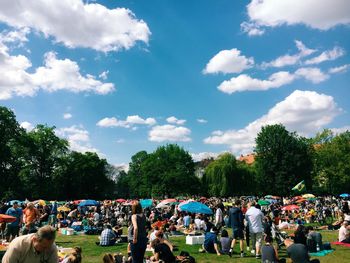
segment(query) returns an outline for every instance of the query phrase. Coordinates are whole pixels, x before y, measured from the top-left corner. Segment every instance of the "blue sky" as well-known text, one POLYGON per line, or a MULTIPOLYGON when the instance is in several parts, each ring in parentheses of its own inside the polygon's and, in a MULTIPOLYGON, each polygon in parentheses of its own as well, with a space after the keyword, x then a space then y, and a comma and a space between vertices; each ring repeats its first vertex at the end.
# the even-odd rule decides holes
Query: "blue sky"
POLYGON ((290 130, 305 136, 311 136, 326 127, 338 132, 350 129, 349 71, 350 29, 350 5, 348 1, 337 0, 307 1, 296 0, 234 1, 186 1, 164 0, 142 1, 92 1, 70 0, 55 1, 33 0, 7 1, 0 3, 0 104, 14 110, 19 122, 29 130, 37 124, 42 123, 57 127, 57 134, 68 139, 73 150, 97 152, 113 164, 128 163, 132 155, 141 150, 153 151, 157 146, 169 143, 177 143, 193 154, 196 159, 229 150, 237 155, 251 152, 254 147, 254 139, 263 124, 282 123, 290 130))

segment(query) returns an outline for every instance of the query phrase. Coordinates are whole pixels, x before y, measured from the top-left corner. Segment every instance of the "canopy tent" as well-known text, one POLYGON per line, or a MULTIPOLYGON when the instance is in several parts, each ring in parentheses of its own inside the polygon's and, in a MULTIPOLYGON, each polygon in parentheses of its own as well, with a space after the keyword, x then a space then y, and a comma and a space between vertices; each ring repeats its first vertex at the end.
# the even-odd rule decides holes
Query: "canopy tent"
POLYGON ((206 205, 202 203, 198 202, 187 202, 189 203, 184 203, 179 205, 179 210, 184 211, 186 211, 192 213, 210 214, 212 214, 213 213, 211 209, 206 205))
POLYGON ((93 200, 85 200, 81 202, 80 201, 79 206, 99 206, 99 203, 97 201, 93 200))
POLYGON ((0 214, 0 223, 9 223, 14 222, 16 221, 16 217, 11 216, 4 214, 0 214))
POLYGON ((152 206, 153 202, 153 200, 151 199, 142 199, 141 201, 140 199, 140 203, 142 207, 143 208, 147 208, 152 206))

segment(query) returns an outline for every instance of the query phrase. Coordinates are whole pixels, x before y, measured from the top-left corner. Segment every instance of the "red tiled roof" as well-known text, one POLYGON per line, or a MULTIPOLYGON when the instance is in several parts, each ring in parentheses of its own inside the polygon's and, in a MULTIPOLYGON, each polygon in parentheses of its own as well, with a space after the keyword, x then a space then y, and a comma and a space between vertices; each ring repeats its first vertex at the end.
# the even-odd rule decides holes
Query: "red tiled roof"
POLYGON ((255 161, 255 154, 253 153, 249 154, 248 154, 244 156, 245 155, 241 155, 239 158, 240 161, 244 161, 247 165, 248 163, 249 165, 254 163, 255 161))

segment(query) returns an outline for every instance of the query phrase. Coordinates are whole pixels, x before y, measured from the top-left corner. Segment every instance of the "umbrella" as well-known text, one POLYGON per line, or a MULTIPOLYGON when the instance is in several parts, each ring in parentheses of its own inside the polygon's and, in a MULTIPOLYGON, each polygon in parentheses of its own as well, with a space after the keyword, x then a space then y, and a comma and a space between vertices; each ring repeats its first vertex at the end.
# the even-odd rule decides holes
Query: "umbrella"
POLYGON ((82 201, 86 201, 84 200, 75 200, 72 202, 76 205, 80 204, 82 201))
POLYGON ((160 203, 155 207, 157 208, 161 208, 159 209, 163 208, 167 208, 171 207, 167 204, 160 202, 162 203, 160 203))
POLYGON ((65 206, 61 206, 57 208, 57 211, 62 212, 69 212, 71 209, 68 207, 65 206))
POLYGON ((314 198, 316 197, 312 194, 305 194, 301 196, 304 198, 314 198))
POLYGON ((282 210, 285 211, 298 210, 299 208, 299 206, 295 205, 289 205, 282 207, 282 210))
POLYGON ((153 203, 153 200, 151 199, 143 199, 139 201, 141 202, 140 203, 143 209, 144 208, 151 207, 153 203))
POLYGON ((162 201, 160 202, 163 203, 167 204, 177 202, 177 200, 172 198, 168 198, 170 199, 166 199, 162 201))
POLYGON ((346 193, 341 194, 339 196, 343 198, 345 198, 350 197, 350 194, 346 193))
POLYGON ((266 200, 259 200, 258 203, 260 206, 266 206, 270 205, 270 202, 266 200))
POLYGON ((269 199, 273 199, 273 196, 271 195, 267 195, 263 198, 269 199))
POLYGON ((223 204, 225 207, 228 206, 233 206, 233 203, 231 202, 223 202, 223 204))
POLYGON ((15 217, 4 214, 0 214, 0 223, 8 223, 15 222, 17 218, 15 217))
POLYGON ((306 199, 302 198, 297 200, 296 199, 296 203, 302 203, 306 201, 306 199))
POLYGON ((79 206, 98 206, 99 204, 97 201, 93 200, 85 200, 81 202, 80 201, 79 206))
POLYGON ((206 205, 199 202, 187 202, 189 203, 181 204, 180 203, 179 209, 182 211, 186 211, 192 213, 210 214, 212 214, 213 213, 211 209, 207 206, 206 205))
POLYGON ((39 204, 41 206, 47 205, 47 201, 40 199, 41 200, 37 200, 32 203, 36 204, 39 204))
POLYGON ((119 203, 123 203, 128 201, 126 200, 121 198, 119 199, 114 200, 119 203))
POLYGON ((11 205, 13 205, 16 201, 18 204, 19 205, 20 205, 24 202, 22 201, 16 200, 12 200, 8 203, 11 205))

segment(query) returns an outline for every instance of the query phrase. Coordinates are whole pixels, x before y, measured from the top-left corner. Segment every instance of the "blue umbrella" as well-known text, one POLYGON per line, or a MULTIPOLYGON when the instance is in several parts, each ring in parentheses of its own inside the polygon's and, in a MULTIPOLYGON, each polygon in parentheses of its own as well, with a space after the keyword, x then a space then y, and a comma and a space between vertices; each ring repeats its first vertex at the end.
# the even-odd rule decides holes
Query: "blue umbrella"
POLYGON ((80 201, 79 206, 98 206, 99 204, 97 201, 93 200, 85 200, 81 202, 80 201))
POLYGON ((338 196, 345 198, 350 197, 350 194, 344 193, 342 194, 341 194, 338 196))
POLYGON ((19 204, 17 205, 22 205, 23 201, 16 200, 12 200, 8 203, 11 205, 12 205, 16 202, 19 204))
POLYGON ((153 202, 153 200, 151 199, 143 199, 139 201, 141 202, 140 203, 143 209, 144 208, 151 207, 153 202))
POLYGON ((211 209, 209 207, 202 203, 198 202, 190 202, 179 206, 182 211, 186 211, 192 213, 210 214, 212 214, 213 213, 211 209))

